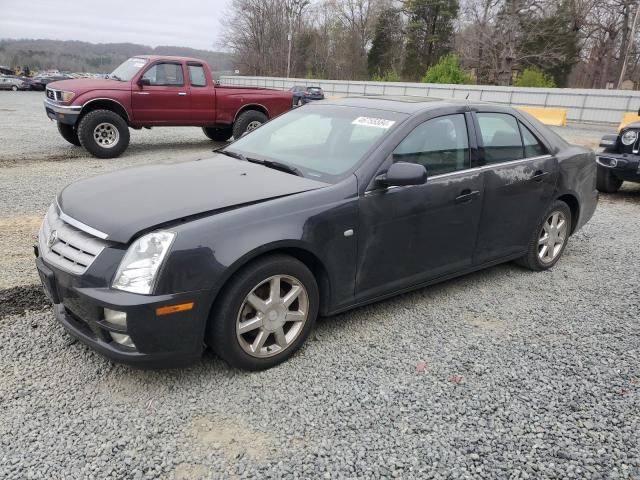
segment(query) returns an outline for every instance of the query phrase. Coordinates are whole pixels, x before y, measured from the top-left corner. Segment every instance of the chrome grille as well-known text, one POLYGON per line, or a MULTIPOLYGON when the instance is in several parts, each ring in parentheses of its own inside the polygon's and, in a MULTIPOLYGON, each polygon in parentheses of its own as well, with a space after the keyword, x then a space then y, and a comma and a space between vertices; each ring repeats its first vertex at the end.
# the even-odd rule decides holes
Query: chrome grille
POLYGON ((47 87, 46 92, 46 96, 51 100, 58 102, 62 100, 62 92, 58 90, 52 89, 47 87))
POLYGON ((79 275, 83 274, 96 258, 109 243, 83 231, 62 220, 59 215, 57 205, 51 204, 39 231, 39 245, 40 255, 48 262, 54 266, 71 273, 79 275))

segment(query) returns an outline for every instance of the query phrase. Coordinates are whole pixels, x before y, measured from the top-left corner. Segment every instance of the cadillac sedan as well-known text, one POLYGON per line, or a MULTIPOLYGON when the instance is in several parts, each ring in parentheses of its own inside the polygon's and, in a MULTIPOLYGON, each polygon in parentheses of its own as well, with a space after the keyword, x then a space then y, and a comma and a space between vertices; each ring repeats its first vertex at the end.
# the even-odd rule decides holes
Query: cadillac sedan
POLYGON ((126 169, 74 183, 63 190, 46 213, 36 248, 37 268, 58 320, 71 335, 114 361, 147 366, 176 366, 197 359, 207 345, 233 367, 257 370, 271 367, 290 357, 304 342, 319 315, 329 315, 514 259, 535 272, 551 268, 561 257, 570 237, 592 217, 597 203, 595 158, 593 151, 569 144, 529 116, 509 107, 422 98, 361 97, 319 102, 286 113, 222 149, 207 160, 126 169))

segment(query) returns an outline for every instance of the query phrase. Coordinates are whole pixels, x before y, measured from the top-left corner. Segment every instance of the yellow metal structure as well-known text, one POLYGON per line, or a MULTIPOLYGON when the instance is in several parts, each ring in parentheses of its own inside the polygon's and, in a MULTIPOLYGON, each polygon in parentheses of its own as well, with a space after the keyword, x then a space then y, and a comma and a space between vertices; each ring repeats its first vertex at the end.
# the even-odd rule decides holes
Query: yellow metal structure
POLYGON ((528 113, 544 124, 554 126, 566 126, 567 122, 567 109, 561 108, 547 108, 541 107, 519 106, 514 107, 528 113))

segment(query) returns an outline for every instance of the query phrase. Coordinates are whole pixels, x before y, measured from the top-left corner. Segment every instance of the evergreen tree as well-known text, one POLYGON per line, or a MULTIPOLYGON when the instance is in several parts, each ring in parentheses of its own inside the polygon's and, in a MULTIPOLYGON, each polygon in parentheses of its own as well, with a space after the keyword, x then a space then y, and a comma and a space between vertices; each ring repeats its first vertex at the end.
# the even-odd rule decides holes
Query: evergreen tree
POLYGON ((403 7, 408 17, 408 23, 406 31, 406 41, 403 73, 406 78, 413 80, 419 80, 430 66, 434 65, 440 58, 450 52, 454 36, 453 23, 458 13, 459 5, 457 0, 403 0, 403 7))
POLYGON ((391 72, 398 72, 402 58, 403 38, 403 28, 402 19, 399 11, 394 8, 387 8, 381 11, 376 24, 374 37, 371 48, 368 54, 368 71, 370 78, 382 78, 391 74, 391 72))

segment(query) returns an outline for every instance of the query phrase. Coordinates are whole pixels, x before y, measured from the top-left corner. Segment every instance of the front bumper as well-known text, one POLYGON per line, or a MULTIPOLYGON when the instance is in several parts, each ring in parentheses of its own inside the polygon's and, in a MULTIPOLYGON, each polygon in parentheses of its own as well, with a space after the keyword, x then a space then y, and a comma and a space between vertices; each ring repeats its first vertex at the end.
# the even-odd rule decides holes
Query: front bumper
POLYGON ((134 294, 105 287, 90 286, 89 281, 56 268, 38 257, 36 263, 45 291, 54 304, 55 316, 69 334, 106 357, 118 363, 150 368, 180 367, 192 363, 200 357, 204 348, 204 334, 210 306, 208 295, 205 291, 153 296, 134 294), (122 327, 111 324, 105 320, 104 313, 105 308, 127 313, 127 327, 122 327), (158 316, 155 311, 159 307, 172 305, 193 301, 194 305, 192 310, 158 316), (109 331, 129 335, 135 344, 135 348, 125 347, 112 340, 109 331))
POLYGON ((602 153, 597 154, 596 161, 599 167, 606 168, 617 177, 623 180, 639 182, 640 180, 640 155, 629 154, 602 153))
POLYGON ((48 99, 44 99, 44 106, 48 117, 53 120, 66 124, 75 125, 80 114, 82 106, 68 106, 60 105, 48 99))

